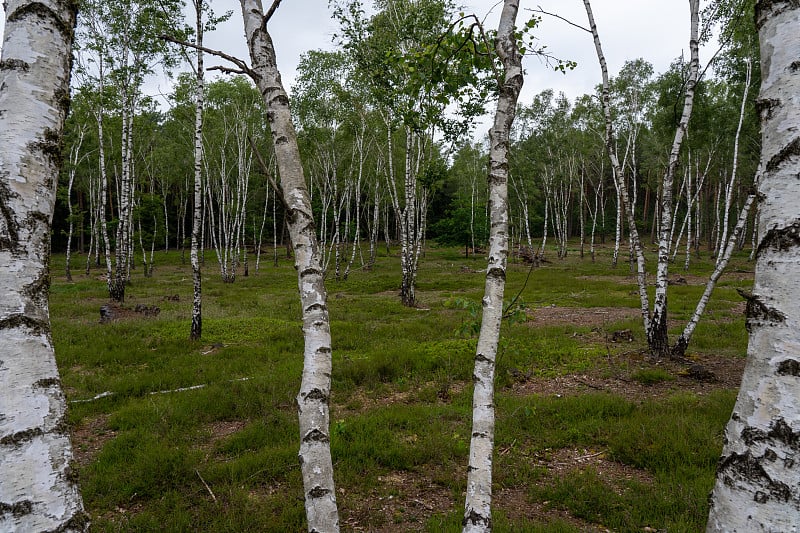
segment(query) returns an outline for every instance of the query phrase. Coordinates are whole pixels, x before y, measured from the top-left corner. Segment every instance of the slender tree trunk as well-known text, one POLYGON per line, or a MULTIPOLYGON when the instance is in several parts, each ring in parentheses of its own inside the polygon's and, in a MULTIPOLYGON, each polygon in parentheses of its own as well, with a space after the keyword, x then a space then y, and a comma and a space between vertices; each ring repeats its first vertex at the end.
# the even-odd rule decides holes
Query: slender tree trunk
POLYGON ((305 351, 302 383, 297 399, 301 443, 299 455, 305 494, 305 502, 308 530, 321 533, 340 530, 330 448, 329 425, 329 407, 332 359, 330 326, 323 272, 321 266, 312 210, 289 106, 289 99, 282 85, 276 63, 275 50, 267 29, 261 0, 240 0, 255 81, 265 101, 284 198, 288 208, 289 229, 294 250, 302 310, 305 351))
POLYGON ((712 493, 708 532, 748 531, 790 532, 797 529, 800 497, 800 463, 797 458, 800 429, 798 378, 800 367, 798 359, 798 333, 800 325, 800 220, 797 207, 800 185, 799 131, 800 127, 800 70, 797 65, 800 54, 800 4, 793 0, 760 0, 756 5, 756 19, 761 48, 762 85, 760 94, 763 176, 759 185, 759 231, 754 288, 747 304, 747 324, 750 335, 747 361, 740 391, 725 433, 725 445, 718 466, 716 484, 712 493))
POLYGON ((494 383, 495 365, 501 325, 508 250, 508 200, 507 191, 510 133, 514 118, 517 100, 523 83, 521 59, 514 34, 514 25, 518 9, 518 0, 505 0, 500 19, 495 48, 504 66, 504 78, 500 86, 499 97, 493 126, 490 130, 490 165, 488 177, 490 217, 490 247, 483 303, 483 311, 474 369, 473 414, 463 532, 487 532, 492 530, 491 507, 492 473, 494 437, 494 383))
POLYGON ((86 531, 89 521, 71 470, 73 458, 66 421, 66 403, 55 361, 48 305, 50 235, 59 170, 62 132, 68 108, 73 32, 76 21, 77 3, 46 0, 35 2, 24 0, 8 0, 4 3, 6 20, 0 67, 0 239, 0 345, 3 349, 0 370, 0 531, 86 531))
MULTIPOLYGON (((615 144, 616 144, 610 107, 610 92, 607 65, 592 12, 590 0, 583 0, 590 26, 590 30, 593 36, 597 55, 601 67, 602 81, 602 102, 605 124, 605 145, 612 167, 612 172, 621 203, 625 206, 630 204, 627 188, 616 151, 615 144)), ((651 322, 646 280, 645 260, 639 235, 631 209, 625 209, 629 225, 630 245, 633 248, 637 263, 637 283, 639 291, 641 310, 644 328, 646 332, 650 330, 651 322)))
POLYGON ((693 107, 695 89, 699 74, 699 43, 698 39, 699 15, 699 0, 689 0, 691 20, 689 77, 686 83, 683 112, 675 134, 667 168, 662 182, 661 219, 658 247, 658 262, 656 276, 655 293, 651 326, 647 333, 648 344, 651 354, 661 357, 670 354, 667 325, 667 299, 670 235, 673 223, 672 216, 672 195, 674 176, 678 164, 681 146, 687 130, 693 107))
MULTIPOLYGON (((202 276, 199 258, 199 246, 201 237, 203 192, 202 181, 204 152, 203 143, 203 121, 205 85, 204 80, 204 58, 202 50, 197 50, 196 67, 194 150, 193 216, 190 258, 192 268, 193 290, 193 296, 192 315, 189 336, 191 340, 199 340, 202 335, 202 276)), ((198 46, 203 46, 204 27, 203 19, 204 5, 205 0, 193 0, 196 19, 196 42, 198 46)))

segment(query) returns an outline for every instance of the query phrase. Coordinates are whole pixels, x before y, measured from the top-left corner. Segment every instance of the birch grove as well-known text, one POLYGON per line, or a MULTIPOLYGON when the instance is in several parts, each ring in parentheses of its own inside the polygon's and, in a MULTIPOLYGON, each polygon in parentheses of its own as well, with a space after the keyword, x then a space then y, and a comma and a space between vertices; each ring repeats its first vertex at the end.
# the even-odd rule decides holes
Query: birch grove
POLYGON ((55 360, 48 303, 50 234, 60 160, 61 138, 68 105, 73 33, 76 22, 76 4, 71 2, 9 0, 5 4, 7 18, 0 61, 0 232, 0 345, 2 349, 0 373, 0 528, 4 531, 86 531, 88 520, 72 471, 72 451, 65 418, 66 404, 55 360))

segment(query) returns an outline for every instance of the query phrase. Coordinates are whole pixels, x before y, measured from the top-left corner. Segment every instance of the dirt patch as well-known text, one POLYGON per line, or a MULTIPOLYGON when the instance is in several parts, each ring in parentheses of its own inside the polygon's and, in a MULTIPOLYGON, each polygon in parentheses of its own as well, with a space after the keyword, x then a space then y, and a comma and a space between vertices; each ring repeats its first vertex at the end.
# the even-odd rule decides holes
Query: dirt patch
POLYGON ((604 392, 620 395, 630 400, 639 401, 652 398, 668 396, 680 391, 685 391, 703 395, 715 390, 734 389, 739 387, 746 359, 737 357, 708 355, 693 357, 690 362, 655 361, 644 353, 633 351, 609 357, 606 367, 592 370, 585 373, 544 378, 520 376, 517 382, 512 385, 512 391, 518 395, 572 396, 595 392, 604 392), (637 377, 642 371, 661 370, 668 379, 651 383, 647 383, 637 377), (704 380, 692 369, 697 366, 712 374, 704 380))
POLYGON ((621 307, 591 307, 587 308, 573 307, 560 307, 553 305, 548 307, 536 308, 530 311, 528 324, 532 327, 558 325, 575 325, 593 327, 601 327, 611 323, 620 322, 641 317, 641 309, 621 307))
MULTIPOLYGON (((565 448, 555 450, 547 449, 528 454, 516 454, 514 461, 524 461, 547 472, 534 483, 542 487, 548 485, 556 479, 574 473, 591 469, 617 493, 621 494, 628 489, 627 482, 632 481, 649 485, 654 481, 652 475, 645 471, 610 460, 605 450, 594 450, 583 448, 565 448)), ((557 520, 568 523, 580 531, 590 533, 606 533, 608 529, 585 521, 573 516, 566 510, 551 507, 547 501, 533 501, 528 497, 526 489, 518 487, 502 487, 493 497, 493 506, 502 511, 512 521, 526 520, 543 523, 551 523, 557 520)), ((504 450, 497 450, 502 455, 504 450)))
POLYGON ((93 418, 83 420, 79 425, 73 427, 71 431, 71 438, 73 445, 74 458, 80 467, 84 467, 91 463, 106 443, 115 437, 117 432, 108 428, 108 423, 109 415, 102 414, 93 418))
POLYGON ((450 490, 431 481, 431 477, 427 471, 424 475, 414 472, 400 471, 377 477, 378 484, 367 494, 350 494, 346 488, 339 488, 337 497, 342 515, 341 520, 345 530, 384 533, 394 533, 423 530, 427 520, 435 514, 444 514, 452 512, 456 506, 450 490))

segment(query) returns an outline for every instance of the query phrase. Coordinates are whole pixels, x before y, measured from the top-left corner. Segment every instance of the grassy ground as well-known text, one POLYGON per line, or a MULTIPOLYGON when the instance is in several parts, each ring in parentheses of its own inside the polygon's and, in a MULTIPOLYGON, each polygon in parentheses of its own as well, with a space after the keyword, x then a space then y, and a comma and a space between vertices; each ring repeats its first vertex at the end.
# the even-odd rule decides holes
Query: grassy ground
MULTIPOLYGON (((157 254, 155 276, 146 280, 136 269, 125 303, 127 316, 107 324, 99 324, 99 307, 107 302, 102 272, 75 273, 72 284, 63 279, 63 256, 54 258, 51 310, 58 361, 67 395, 82 491, 96 531, 303 531, 304 521, 301 483, 297 461, 298 431, 294 408, 302 362, 302 340, 295 270, 285 257, 276 268, 270 261, 233 284, 221 284, 212 251, 207 253, 204 271, 204 328, 202 342, 188 342, 191 303, 191 272, 178 253, 157 254), (160 307, 158 317, 146 317, 133 311, 137 304, 160 307)), ((626 264, 613 271, 605 250, 594 264, 574 253, 533 270, 520 297, 527 309, 504 326, 498 362, 498 376, 494 519, 496 531, 566 532, 667 530, 673 532, 702 530, 724 425, 730 413, 746 349, 743 307, 736 290, 751 285, 752 269, 745 256, 736 257, 719 286, 689 348, 690 357, 716 376, 698 383, 685 368, 645 356, 635 283, 626 264)), ((356 270, 347 282, 328 279, 334 358, 331 441, 342 526, 347 531, 459 531, 470 433, 471 374, 477 309, 482 295, 484 258, 464 258, 461 249, 431 248, 423 260, 418 279, 419 309, 404 308, 398 299, 399 258, 382 256, 373 271, 356 270)), ((694 263, 689 273, 673 268, 687 282, 670 287, 671 331, 676 335, 690 315, 712 265, 707 258, 694 263)), ((530 270, 522 263, 509 265, 507 299, 521 291, 530 270)))

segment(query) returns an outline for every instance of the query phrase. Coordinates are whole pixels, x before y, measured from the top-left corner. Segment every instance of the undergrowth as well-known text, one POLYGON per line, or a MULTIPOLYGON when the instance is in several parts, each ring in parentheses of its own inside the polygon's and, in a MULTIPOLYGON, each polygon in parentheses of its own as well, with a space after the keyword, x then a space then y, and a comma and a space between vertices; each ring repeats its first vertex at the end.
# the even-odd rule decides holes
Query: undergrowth
MULTIPOLYGON (((146 279, 136 270, 124 305, 157 305, 161 312, 156 318, 134 316, 100 325, 98 308, 107 301, 99 270, 87 276, 74 271, 72 284, 63 279, 63 256, 54 257, 51 311, 56 352, 68 400, 81 488, 96 531, 300 531, 304 529, 303 493, 297 461, 298 429, 294 407, 302 366, 302 336, 294 266, 286 259, 223 285, 209 253, 204 268, 203 339, 188 342, 192 290, 190 268, 173 252, 157 254, 154 277, 146 279)), ((496 502, 495 531, 567 532, 587 529, 697 531, 703 528, 722 432, 735 398, 731 390, 700 395, 680 391, 682 377, 642 362, 612 369, 629 381, 652 386, 670 384, 676 392, 643 400, 610 393, 542 394, 517 390, 521 383, 596 372, 609 374, 609 360, 644 346, 639 322, 628 320, 599 324, 540 324, 536 310, 547 306, 570 307, 638 308, 634 281, 625 265, 613 271, 601 255, 595 263, 572 256, 534 269, 526 285, 529 266, 512 262, 508 268, 507 304, 525 287, 504 320, 497 367, 496 502), (597 450, 605 459, 642 472, 641 479, 615 479, 591 465, 556 474, 546 459, 565 449, 597 450), (633 344, 611 345, 608 336, 623 328, 632 330, 633 344)), ((431 248, 420 265, 417 309, 400 305, 398 258, 381 256, 372 271, 354 270, 347 282, 327 279, 334 354, 331 441, 342 523, 373 530, 459 531, 470 433, 472 369, 483 286, 482 259, 463 259, 456 249, 431 248), (428 496, 433 503, 419 516, 409 505, 428 496)), ((745 355, 746 335, 735 290, 751 283, 739 278, 720 284, 690 348, 691 354, 715 353, 734 358, 745 355)), ((670 295, 671 319, 683 323, 703 287, 684 286, 670 295)), ((695 265, 698 275, 711 271, 709 260, 695 265)), ((736 269, 749 268, 743 257, 735 257, 736 269)))

